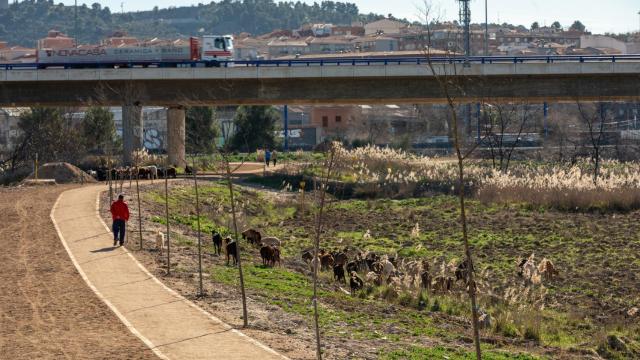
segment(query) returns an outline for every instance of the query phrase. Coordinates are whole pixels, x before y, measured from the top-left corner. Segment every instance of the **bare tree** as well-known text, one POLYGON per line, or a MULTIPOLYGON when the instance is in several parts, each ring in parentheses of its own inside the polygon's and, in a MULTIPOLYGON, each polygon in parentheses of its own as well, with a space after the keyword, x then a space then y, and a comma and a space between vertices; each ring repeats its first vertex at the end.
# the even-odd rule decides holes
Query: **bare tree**
POLYGON ((524 103, 521 115, 519 111, 519 104, 505 104, 485 105, 485 112, 484 119, 485 123, 484 130, 486 139, 485 143, 489 146, 493 167, 503 172, 508 171, 513 152, 521 144, 523 132, 529 124, 530 110, 528 104, 524 103), (495 109, 495 111, 487 111, 487 108, 495 109))
POLYGON ((591 159, 594 165, 593 178, 594 184, 597 184, 600 170, 601 155, 601 151, 604 140, 606 115, 605 105, 602 102, 594 104, 590 109, 586 107, 579 100, 577 103, 579 112, 582 120, 586 124, 588 132, 588 141, 590 145, 591 159))
MULTIPOLYGON (((312 302, 314 310, 314 324, 316 340, 316 356, 318 360, 322 360, 321 341, 319 326, 318 300, 317 295, 318 275, 320 238, 323 229, 324 221, 324 212, 329 180, 331 179, 333 169, 336 164, 337 150, 336 146, 332 144, 329 149, 328 154, 324 162, 324 168, 327 172, 322 175, 320 187, 319 209, 316 218, 314 243, 313 280, 313 293, 312 302)), ((315 184, 314 185, 314 191, 317 191, 315 184)))
MULTIPOLYGON (((465 178, 464 173, 465 161, 475 147, 463 153, 464 136, 461 134, 458 119, 458 108, 457 95, 466 96, 465 85, 466 78, 458 72, 459 64, 452 54, 447 55, 450 59, 449 63, 438 66, 433 62, 429 45, 425 52, 429 69, 442 91, 451 116, 449 127, 452 133, 458 168, 458 192, 460 207, 460 218, 467 265, 467 279, 468 289, 471 305, 473 332, 476 356, 478 360, 482 358, 481 352, 478 319, 478 314, 473 260, 468 238, 468 229, 465 198, 465 178)), ((424 7, 422 11, 427 31, 427 37, 431 40, 431 5, 427 0, 423 2, 424 7)))

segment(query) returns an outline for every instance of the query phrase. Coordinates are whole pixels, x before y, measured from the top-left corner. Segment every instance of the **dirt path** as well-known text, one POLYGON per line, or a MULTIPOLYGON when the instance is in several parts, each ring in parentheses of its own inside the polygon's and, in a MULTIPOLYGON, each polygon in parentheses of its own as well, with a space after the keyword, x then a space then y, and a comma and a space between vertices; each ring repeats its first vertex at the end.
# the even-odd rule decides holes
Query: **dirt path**
POLYGON ((112 237, 105 225, 98 219, 96 203, 99 192, 106 189, 100 185, 71 190, 62 194, 53 212, 53 217, 70 251, 82 272, 99 294, 107 300, 123 322, 160 356, 175 359, 284 359, 281 355, 239 332, 231 328, 163 285, 136 261, 134 257, 125 249, 112 247, 112 237))
POLYGON ((0 359, 85 359, 90 358, 113 359, 152 359, 157 358, 141 341, 134 337, 110 310, 95 295, 87 286, 72 264, 57 235, 49 216, 51 209, 59 194, 70 187, 53 186, 34 188, 0 188, 0 239, 3 245, 0 255, 0 359))

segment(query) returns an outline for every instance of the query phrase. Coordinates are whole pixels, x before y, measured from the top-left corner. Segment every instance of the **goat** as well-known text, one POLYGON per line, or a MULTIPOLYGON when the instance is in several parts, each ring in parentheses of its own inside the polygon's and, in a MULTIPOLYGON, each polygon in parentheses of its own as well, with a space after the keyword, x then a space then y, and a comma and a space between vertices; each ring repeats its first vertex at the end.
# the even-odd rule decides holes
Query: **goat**
POLYGON ((245 240, 250 244, 256 245, 260 245, 262 237, 260 232, 253 229, 247 229, 241 233, 242 235, 243 240, 245 240))
POLYGON ((343 266, 339 264, 335 264, 333 267, 334 280, 344 283, 345 281, 345 273, 344 268, 343 266))
POLYGON ((382 279, 380 275, 372 271, 371 271, 366 274, 366 279, 367 283, 370 283, 376 285, 376 286, 380 286, 382 282, 382 279))
POLYGON ((325 255, 321 255, 320 258, 321 270, 326 270, 330 267, 333 266, 334 262, 333 256, 330 254, 323 254, 325 255))
POLYGON ((434 278, 432 285, 434 292, 446 293, 450 291, 452 287, 454 280, 452 277, 448 277, 440 275, 434 278))
POLYGON ((545 280, 552 280, 554 276, 559 275, 559 273, 552 261, 546 258, 543 258, 543 259, 539 264, 537 268, 539 273, 542 275, 545 280))
POLYGON ((271 246, 267 245, 261 247, 260 252, 260 253, 262 260, 264 266, 269 266, 269 265, 273 266, 274 262, 275 253, 275 248, 271 246))
POLYGON ((280 248, 281 246, 281 240, 275 237, 266 237, 261 239, 261 245, 267 245, 274 246, 280 248))
POLYGON ((158 232, 156 236, 156 249, 162 254, 164 249, 167 247, 167 242, 166 235, 162 232, 158 232))
POLYGON ((219 233, 214 230, 213 232, 212 230, 212 240, 215 254, 219 256, 221 252, 222 242, 223 241, 222 237, 219 233))
POLYGON ((307 251, 303 251, 301 256, 304 262, 310 263, 313 258, 313 251, 311 250, 305 250, 307 251))
POLYGON ((358 276, 356 272, 351 272, 350 277, 350 286, 352 294, 356 291, 362 288, 364 284, 363 280, 358 276))
POLYGON ((233 257, 233 265, 236 266, 238 258, 237 257, 237 243, 230 238, 231 237, 226 237, 224 240, 225 244, 226 243, 225 247, 226 255, 226 261, 227 265, 229 265, 230 257, 233 257))

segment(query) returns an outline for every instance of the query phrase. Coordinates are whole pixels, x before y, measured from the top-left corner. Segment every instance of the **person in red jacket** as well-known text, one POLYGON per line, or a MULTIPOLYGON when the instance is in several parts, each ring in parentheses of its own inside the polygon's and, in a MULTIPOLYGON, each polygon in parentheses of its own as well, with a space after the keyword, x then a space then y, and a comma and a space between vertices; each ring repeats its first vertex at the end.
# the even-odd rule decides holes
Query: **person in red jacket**
POLYGON ((128 206, 126 202, 124 202, 124 195, 120 194, 117 201, 113 202, 110 209, 112 216, 113 222, 112 226, 112 230, 114 235, 114 242, 113 246, 116 246, 119 239, 119 245, 123 247, 125 238, 126 223, 129 219, 129 211, 128 206))

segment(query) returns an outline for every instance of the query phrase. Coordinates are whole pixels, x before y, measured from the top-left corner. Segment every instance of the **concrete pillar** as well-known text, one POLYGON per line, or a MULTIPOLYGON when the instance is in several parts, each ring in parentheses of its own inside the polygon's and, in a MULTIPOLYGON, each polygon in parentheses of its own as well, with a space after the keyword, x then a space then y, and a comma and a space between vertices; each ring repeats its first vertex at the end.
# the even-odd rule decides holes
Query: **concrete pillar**
POLYGON ((186 119, 185 109, 181 107, 169 107, 167 114, 167 151, 169 163, 176 166, 182 167, 186 166, 186 161, 185 140, 186 136, 185 125, 185 117, 186 119))
POLYGON ((133 156, 133 152, 143 148, 143 126, 142 107, 138 105, 126 105, 122 107, 122 116, 123 124, 122 122, 123 134, 123 163, 126 165, 133 165, 134 161, 133 156))

